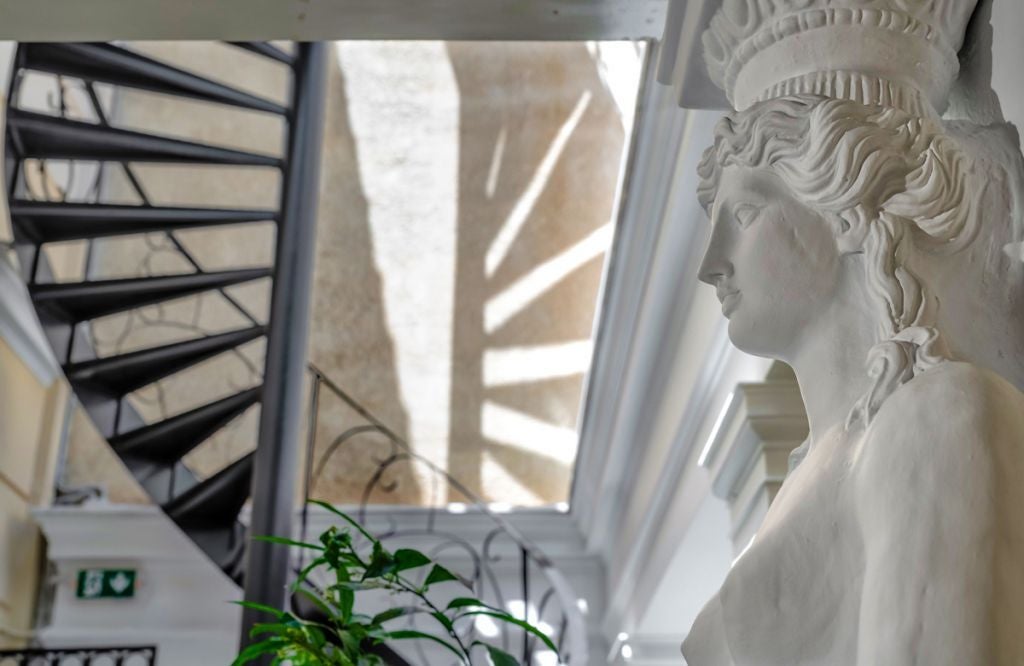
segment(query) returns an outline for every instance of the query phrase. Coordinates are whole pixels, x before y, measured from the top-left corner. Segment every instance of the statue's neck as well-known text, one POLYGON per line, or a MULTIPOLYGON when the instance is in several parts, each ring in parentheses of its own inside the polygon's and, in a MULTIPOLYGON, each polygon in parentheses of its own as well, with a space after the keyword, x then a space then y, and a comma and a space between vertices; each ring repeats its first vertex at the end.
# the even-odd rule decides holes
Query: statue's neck
POLYGON ((870 313, 870 307, 862 297, 852 301, 840 298, 828 316, 820 318, 813 330, 807 332, 785 360, 792 366, 796 375, 807 412, 810 429, 811 445, 833 427, 845 424, 857 401, 870 389, 871 381, 867 373, 867 357, 870 350, 878 341, 874 323, 878 314, 870 313))

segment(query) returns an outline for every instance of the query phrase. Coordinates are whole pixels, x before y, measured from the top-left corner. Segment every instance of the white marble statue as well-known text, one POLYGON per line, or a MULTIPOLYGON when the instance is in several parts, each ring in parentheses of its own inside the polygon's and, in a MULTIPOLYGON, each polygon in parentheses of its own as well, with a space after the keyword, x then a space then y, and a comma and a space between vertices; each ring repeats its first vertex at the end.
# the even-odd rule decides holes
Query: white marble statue
POLYGON ((797 373, 811 431, 756 538, 690 630, 682 650, 689 666, 1024 666, 1024 400, 1019 319, 1006 310, 1021 299, 1020 257, 1009 256, 1012 209, 1008 172, 984 150, 1002 130, 941 120, 958 70, 957 56, 976 0, 725 0, 704 40, 710 73, 737 108, 722 121, 701 166, 701 198, 714 226, 699 278, 716 287, 733 343, 745 352, 785 360, 797 373))

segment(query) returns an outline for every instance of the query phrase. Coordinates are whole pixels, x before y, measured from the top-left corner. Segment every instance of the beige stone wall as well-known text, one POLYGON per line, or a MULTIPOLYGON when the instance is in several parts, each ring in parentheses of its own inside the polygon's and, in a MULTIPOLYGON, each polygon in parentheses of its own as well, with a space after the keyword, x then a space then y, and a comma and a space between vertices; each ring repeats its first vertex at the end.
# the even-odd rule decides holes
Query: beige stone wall
MULTIPOLYGON (((340 45, 330 62, 310 353, 310 359, 355 400, 430 459, 487 500, 532 505, 566 501, 575 451, 575 430, 605 252, 610 242, 613 201, 627 131, 622 92, 609 84, 599 50, 593 44, 403 43, 349 43, 340 45)), ((119 103, 119 124, 264 152, 279 152, 283 128, 273 118, 143 93, 126 93, 119 103)), ((354 437, 327 460, 324 455, 344 432, 367 421, 326 389, 321 395, 313 468, 323 467, 313 494, 338 502, 358 501, 369 478, 391 451, 386 439, 373 434, 354 437)), ((104 355, 245 325, 218 295, 211 295, 100 322, 94 327, 97 346, 104 355)), ((278 195, 276 175, 257 169, 195 169, 149 166, 136 171, 155 203, 274 206, 278 195)), ((200 43, 148 43, 134 46, 158 58, 201 71, 267 97, 281 99, 284 69, 223 45, 200 43)), ((258 381, 239 357, 226 356, 131 397, 148 421, 177 413, 258 381)), ((206 269, 267 264, 272 260, 272 227, 251 226, 184 233, 179 236, 206 269)), ((113 500, 138 501, 138 491, 96 436, 76 418, 67 478, 106 485, 113 500)), ((162 240, 157 236, 104 242, 97 250, 102 276, 191 270, 162 240)), ((256 409, 192 453, 186 461, 204 477, 255 446, 256 409)), ((372 501, 420 504, 462 500, 442 486, 437 493, 423 467, 399 460, 382 479, 392 492, 375 492, 372 501)), ((260 317, 267 317, 266 283, 231 290, 260 317)), ((135 200, 124 178, 112 175, 108 194, 126 201, 135 200)), ((262 344, 252 344, 243 355, 261 367, 262 344)))
POLYGON ((40 581, 43 543, 39 531, 30 515, 30 507, 47 503, 51 497, 53 475, 67 394, 66 386, 61 380, 44 387, 6 342, 0 337, 0 549, 0 649, 25 645, 24 637, 5 633, 4 628, 22 632, 32 628, 37 590, 40 581))
POLYGON ((530 44, 452 44, 448 47, 461 93, 459 182, 460 186, 450 451, 451 467, 461 481, 492 500, 517 497, 526 504, 566 501, 575 453, 575 428, 583 382, 590 360, 561 372, 547 368, 558 357, 575 353, 572 346, 590 340, 606 241, 599 235, 613 220, 612 206, 625 136, 615 100, 599 76, 598 64, 586 44, 549 45, 541 50, 530 44), (517 349, 522 372, 489 379, 488 360, 510 358, 517 349), (504 137, 500 179, 488 197, 488 170, 480 168, 494 160, 494 145, 504 137), (540 187, 533 186, 540 168, 550 169, 540 187), (535 197, 527 213, 519 212, 531 195, 535 197), (574 258, 571 254, 579 247, 593 247, 574 258), (497 247, 508 247, 504 255, 494 253, 497 247))

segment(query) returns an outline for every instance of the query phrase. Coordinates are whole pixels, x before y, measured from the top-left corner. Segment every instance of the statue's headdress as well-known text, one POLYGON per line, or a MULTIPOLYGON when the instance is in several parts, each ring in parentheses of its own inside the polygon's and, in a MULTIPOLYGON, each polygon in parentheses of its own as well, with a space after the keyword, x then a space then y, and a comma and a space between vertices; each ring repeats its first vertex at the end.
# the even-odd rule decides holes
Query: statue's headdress
POLYGON ((702 38, 711 81, 723 89, 736 110, 742 110, 759 101, 795 94, 814 94, 900 109, 916 115, 934 115, 943 111, 959 70, 958 53, 977 0, 725 0, 702 38))

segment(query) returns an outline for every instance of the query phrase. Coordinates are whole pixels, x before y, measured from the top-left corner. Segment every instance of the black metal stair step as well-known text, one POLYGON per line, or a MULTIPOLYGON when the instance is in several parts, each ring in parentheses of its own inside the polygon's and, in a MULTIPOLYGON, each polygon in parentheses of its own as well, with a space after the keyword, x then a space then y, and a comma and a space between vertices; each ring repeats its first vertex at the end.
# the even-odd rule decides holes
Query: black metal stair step
POLYGON ((29 43, 24 45, 24 66, 30 69, 133 88, 186 97, 244 108, 284 115, 288 112, 284 106, 117 46, 103 43, 29 43))
POLYGON ((280 167, 283 161, 277 157, 134 131, 121 129, 9 108, 7 114, 7 125, 17 139, 14 144, 21 151, 18 158, 65 159, 167 163, 196 163, 280 167))
POLYGON ((254 456, 253 451, 164 504, 162 508, 167 515, 179 525, 192 528, 219 527, 232 525, 250 495, 254 456))
POLYGON ((81 387, 89 387, 116 396, 122 396, 207 359, 215 356, 265 335, 265 326, 256 326, 248 328, 114 356, 65 365, 65 373, 72 384, 81 387))
POLYGON ((258 54, 288 65, 292 65, 295 59, 292 55, 267 42, 226 42, 232 45, 258 54))
POLYGON ((256 387, 224 398, 162 421, 139 428, 109 439, 110 444, 120 455, 136 457, 152 462, 169 465, 181 459, 196 447, 259 401, 262 393, 262 387, 256 387))
POLYGON ((90 281, 75 283, 39 284, 30 286, 30 294, 36 306, 56 318, 73 324, 120 312, 207 291, 226 287, 268 277, 273 273, 269 267, 165 276, 90 281))
POLYGON ((256 209, 233 209, 95 204, 76 204, 15 200, 9 208, 12 221, 24 235, 38 243, 69 241, 104 237, 273 220, 277 217, 276 211, 256 209))

